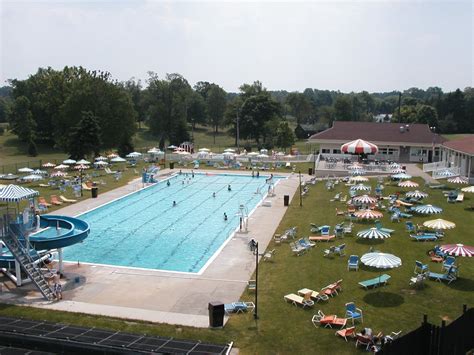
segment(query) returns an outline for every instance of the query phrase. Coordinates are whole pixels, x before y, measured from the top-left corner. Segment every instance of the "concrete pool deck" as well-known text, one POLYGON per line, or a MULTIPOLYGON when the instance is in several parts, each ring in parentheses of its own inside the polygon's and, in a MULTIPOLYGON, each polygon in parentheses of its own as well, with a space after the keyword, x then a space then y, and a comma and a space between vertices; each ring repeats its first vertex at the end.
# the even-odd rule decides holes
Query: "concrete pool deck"
MULTIPOLYGON (((0 294, 0 301, 29 305, 42 308, 100 315, 123 318, 198 327, 208 327, 209 323, 207 306, 212 300, 227 303, 238 301, 246 289, 247 283, 255 269, 255 256, 249 251, 248 242, 252 237, 259 242, 260 253, 266 249, 287 209, 283 204, 283 196, 288 194, 292 198, 298 187, 299 180, 297 174, 277 174, 289 177, 279 181, 275 189, 276 197, 266 197, 265 201, 271 201, 271 207, 258 206, 249 218, 249 233, 236 233, 227 243, 201 275, 153 270, 77 263, 65 263, 64 274, 67 281, 64 287, 63 301, 52 303, 44 302, 31 285, 20 288, 23 297, 12 297, 16 292, 0 294)), ((95 199, 88 199, 53 212, 56 214, 73 216, 89 210, 120 197, 138 190, 144 186, 138 179, 126 185, 100 195, 95 199)), ((165 169, 158 174, 160 179, 176 171, 165 169)), ((205 170, 211 173, 230 173, 222 170, 205 170)), ((249 172, 231 172, 249 175, 249 172)))

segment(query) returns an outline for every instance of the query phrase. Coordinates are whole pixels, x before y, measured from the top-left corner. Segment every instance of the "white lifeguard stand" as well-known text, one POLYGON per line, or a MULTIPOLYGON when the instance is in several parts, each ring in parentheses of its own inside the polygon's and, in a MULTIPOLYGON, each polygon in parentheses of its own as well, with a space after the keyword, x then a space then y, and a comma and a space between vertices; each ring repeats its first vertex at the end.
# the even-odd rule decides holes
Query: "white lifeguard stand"
POLYGON ((247 207, 243 204, 240 204, 239 206, 239 210, 237 214, 239 216, 240 220, 239 234, 240 233, 248 233, 248 211, 247 207))

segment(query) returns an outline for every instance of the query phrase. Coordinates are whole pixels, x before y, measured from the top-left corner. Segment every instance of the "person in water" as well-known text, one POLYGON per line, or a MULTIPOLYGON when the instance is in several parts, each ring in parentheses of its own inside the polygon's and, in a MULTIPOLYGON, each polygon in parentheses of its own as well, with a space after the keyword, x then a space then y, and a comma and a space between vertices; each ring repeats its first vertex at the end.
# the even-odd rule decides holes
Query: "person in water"
POLYGON ((167 180, 167 186, 170 186, 170 182, 171 181, 167 180))
POLYGON ((259 178, 259 174, 260 175, 258 170, 257 173, 256 177, 259 178))
POLYGON ((224 211, 224 221, 227 221, 228 219, 227 215, 224 211))
POLYGON ((177 204, 176 201, 173 201, 173 207, 176 207, 177 204))
POLYGON ((214 199, 216 197, 216 193, 214 191, 212 196, 213 196, 214 199))
POLYGON ((229 183, 228 187, 228 191, 231 191, 231 185, 229 183))

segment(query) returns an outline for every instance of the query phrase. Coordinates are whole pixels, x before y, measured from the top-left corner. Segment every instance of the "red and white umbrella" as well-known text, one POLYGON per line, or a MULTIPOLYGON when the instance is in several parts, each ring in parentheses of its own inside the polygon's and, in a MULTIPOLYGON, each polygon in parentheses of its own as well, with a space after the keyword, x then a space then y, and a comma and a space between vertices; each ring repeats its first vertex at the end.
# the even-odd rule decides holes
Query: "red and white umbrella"
POLYGON ((467 246, 463 244, 451 244, 449 245, 443 245, 439 248, 449 255, 453 256, 472 257, 474 254, 474 247, 470 246, 467 246))
POLYGON ((458 177, 449 178, 446 180, 450 183, 461 184, 468 184, 468 179, 463 177, 458 176, 458 177))
POLYGON ((378 152, 378 148, 375 144, 365 141, 361 139, 359 139, 346 143, 341 146, 341 150, 343 153, 360 154, 374 154, 378 152))
POLYGON ((400 168, 396 168, 390 171, 392 172, 389 173, 393 174, 397 174, 404 173, 406 172, 404 169, 400 168))
POLYGON ((63 177, 67 176, 67 173, 63 172, 58 170, 58 171, 53 172, 50 176, 53 177, 63 177))
POLYGON ((42 164, 42 167, 45 168, 52 168, 56 166, 56 165, 50 162, 49 162, 42 164))
POLYGON ((356 202, 364 204, 370 204, 378 202, 376 201, 378 200, 374 197, 367 195, 360 195, 362 196, 358 196, 351 199, 355 202, 356 202))
POLYGON ((363 166, 357 163, 355 163, 347 167, 348 170, 352 170, 363 169, 363 166))
POLYGON ((408 180, 398 183, 398 186, 401 187, 406 187, 410 188, 419 187, 419 184, 415 182, 410 180, 408 180))
POLYGON ((58 165, 53 169, 60 170, 69 168, 69 166, 64 164, 59 164, 61 165, 58 165))
POLYGON ((75 166, 74 165, 74 169, 78 170, 82 170, 89 169, 89 166, 88 165, 80 164, 75 166))
POLYGON ((364 219, 376 219, 384 217, 382 213, 378 211, 368 210, 358 210, 360 211, 356 211, 354 214, 357 218, 364 219))

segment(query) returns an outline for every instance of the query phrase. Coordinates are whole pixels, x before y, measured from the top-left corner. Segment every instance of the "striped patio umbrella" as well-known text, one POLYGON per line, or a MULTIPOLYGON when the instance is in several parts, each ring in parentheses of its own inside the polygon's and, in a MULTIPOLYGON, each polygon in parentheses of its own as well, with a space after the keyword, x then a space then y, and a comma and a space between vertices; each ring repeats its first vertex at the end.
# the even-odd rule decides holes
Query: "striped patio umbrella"
POLYGON ((76 162, 76 160, 72 159, 67 159, 63 161, 63 164, 69 165, 77 163, 76 162))
POLYGON ((396 169, 401 167, 401 165, 397 163, 394 162, 390 164, 389 167, 391 169, 396 169))
POLYGON ((62 171, 59 170, 54 172, 49 176, 56 178, 54 177, 63 177, 67 176, 67 173, 66 173, 62 171))
POLYGON ((468 257, 472 257, 474 254, 474 247, 470 246, 467 246, 463 244, 452 244, 448 245, 443 245, 439 248, 449 255, 454 256, 468 257))
POLYGON ((52 168, 56 166, 56 165, 50 162, 49 162, 42 164, 42 167, 45 168, 52 168))
POLYGON ((456 226, 455 223, 442 219, 437 219, 433 220, 425 221, 423 224, 424 226, 432 229, 439 230, 451 229, 455 227, 456 226))
POLYGON ((93 164, 96 166, 107 166, 108 164, 108 162, 104 161, 97 161, 93 164))
POLYGON ((89 169, 89 166, 88 165, 80 164, 79 164, 73 167, 75 168, 73 169, 78 170, 82 170, 89 169))
POLYGON ((457 174, 451 170, 449 169, 444 169, 444 170, 437 172, 436 175, 441 178, 447 178, 457 176, 457 174))
POLYGON ((107 161, 107 158, 102 156, 98 156, 100 157, 96 157, 95 160, 96 161, 107 161))
POLYGON ((462 187, 461 191, 470 193, 474 193, 474 186, 471 186, 463 188, 462 187))
POLYGON ((341 146, 341 150, 343 153, 360 154, 374 154, 378 152, 378 148, 375 144, 365 141, 361 139, 359 139, 346 143, 341 146))
POLYGON ((92 163, 84 159, 82 159, 78 161, 77 160, 76 164, 90 165, 92 163))
POLYGON ((142 154, 138 152, 132 152, 126 155, 127 158, 137 158, 141 156, 142 156, 142 154))
POLYGON ((365 195, 358 196, 353 198, 352 200, 355 202, 361 203, 364 204, 370 204, 378 202, 376 198, 365 194, 365 195))
POLYGON ((413 181, 409 180, 405 181, 403 181, 398 183, 398 186, 401 187, 406 187, 410 188, 419 187, 419 184, 413 181))
POLYGON ((117 156, 113 158, 110 161, 113 163, 121 163, 126 162, 126 159, 125 159, 121 157, 117 156))
POLYGON ((349 180, 353 182, 365 182, 369 181, 369 178, 362 176, 353 176, 352 178, 351 176, 349 180))
POLYGON ((352 170, 363 169, 363 166, 357 163, 355 163, 347 167, 348 170, 352 170))
POLYGON ((370 239, 385 239, 390 237, 392 235, 388 234, 390 233, 384 232, 374 227, 369 229, 363 230, 357 233, 357 236, 361 238, 370 239))
POLYGON ((355 191, 370 191, 371 189, 371 187, 367 185, 362 184, 358 184, 351 187, 350 190, 355 191))
POLYGON ((118 154, 112 153, 108 155, 107 154, 107 158, 112 159, 118 157, 118 154))
POLYGON ((396 169, 392 169, 390 173, 393 174, 399 174, 407 172, 403 169, 399 168, 394 168, 396 169))
POLYGON ((353 176, 362 175, 366 174, 366 170, 362 169, 353 169, 355 170, 350 170, 350 174, 353 176))
POLYGON ((468 179, 464 177, 457 176, 457 177, 449 178, 446 180, 450 183, 459 184, 468 184, 468 179))
POLYGON ((402 265, 401 259, 398 257, 392 254, 377 252, 373 252, 365 254, 361 257, 361 262, 367 266, 374 267, 380 269, 389 269, 398 267, 402 265))
POLYGON ((32 174, 30 175, 29 175, 22 177, 22 180, 27 181, 38 181, 43 179, 43 176, 41 175, 32 174))
POLYGON ((428 194, 424 192, 417 190, 413 190, 415 191, 410 191, 406 193, 406 194, 407 197, 411 197, 419 199, 428 197, 428 194))
POLYGON ((69 168, 69 166, 64 164, 59 164, 61 165, 57 165, 57 166, 53 168, 56 170, 61 170, 69 168))
POLYGON ((382 218, 383 216, 382 212, 367 209, 365 210, 360 210, 355 212, 354 214, 357 218, 362 219, 375 219, 382 218))
POLYGON ((33 171, 32 174, 37 175, 47 175, 47 171, 42 170, 38 169, 37 169, 33 171))
POLYGON ((394 179, 408 179, 412 178, 412 176, 405 173, 401 173, 392 175, 390 176, 394 179))
POLYGON ((420 205, 412 208, 412 210, 418 213, 423 214, 438 214, 442 212, 443 211, 442 208, 429 204, 425 205, 420 205))
POLYGON ((35 190, 16 185, 10 184, 0 190, 0 201, 3 202, 19 202, 19 201, 34 197, 39 195, 39 192, 35 190))

